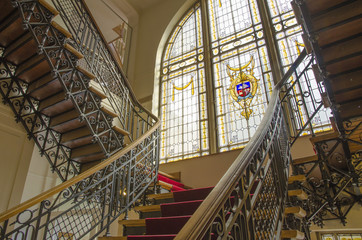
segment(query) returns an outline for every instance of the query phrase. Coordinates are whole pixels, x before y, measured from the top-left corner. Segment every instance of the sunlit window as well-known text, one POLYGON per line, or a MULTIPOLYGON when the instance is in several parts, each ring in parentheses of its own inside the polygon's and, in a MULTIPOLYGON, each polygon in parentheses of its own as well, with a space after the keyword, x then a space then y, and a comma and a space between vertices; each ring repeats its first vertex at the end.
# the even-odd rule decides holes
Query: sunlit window
POLYGON ((362 233, 329 233, 327 234, 322 234, 321 237, 322 240, 361 240, 362 238, 362 233))
POLYGON ((200 5, 196 4, 193 8, 188 11, 175 28, 169 40, 163 55, 161 81, 161 118, 162 122, 161 129, 161 152, 160 154, 161 162, 172 161, 209 154, 208 126, 206 100, 206 90, 204 61, 204 52, 202 36, 202 31, 200 5))
POLYGON ((218 140, 219 151, 227 151, 245 146, 253 135, 262 120, 273 85, 272 77, 270 73, 271 68, 267 51, 261 19, 257 6, 256 1, 239 1, 235 0, 227 1, 217 1, 209 0, 209 26, 211 30, 212 61, 213 79, 214 84, 218 140))
MULTIPOLYGON (((166 43, 162 57, 160 89, 161 141, 160 159, 162 163, 205 155, 215 152, 220 152, 243 148, 255 133, 265 113, 274 85, 280 79, 274 79, 273 76, 280 76, 287 70, 303 49, 302 28, 298 25, 291 7, 289 0, 269 0, 259 7, 257 0, 242 1, 236 0, 203 0, 195 3, 185 14, 175 26, 166 43), (275 67, 271 59, 278 59, 282 69, 275 67), (271 47, 277 50, 276 56, 271 57, 271 47), (272 69, 282 72, 278 75, 272 74, 272 69), (201 6, 206 7, 208 11, 201 11, 201 6), (206 31, 201 28, 207 27, 206 31)), ((298 126, 305 124, 306 108, 311 110, 320 99, 308 98, 304 108, 300 107, 298 95, 290 103, 295 110, 293 114, 298 126)), ((305 73, 313 83, 294 87, 295 92, 318 91, 318 86, 311 71, 305 73)), ((317 116, 312 124, 322 130, 329 128, 329 116, 327 112, 323 112, 317 116)), ((306 128, 305 134, 309 133, 306 128)))

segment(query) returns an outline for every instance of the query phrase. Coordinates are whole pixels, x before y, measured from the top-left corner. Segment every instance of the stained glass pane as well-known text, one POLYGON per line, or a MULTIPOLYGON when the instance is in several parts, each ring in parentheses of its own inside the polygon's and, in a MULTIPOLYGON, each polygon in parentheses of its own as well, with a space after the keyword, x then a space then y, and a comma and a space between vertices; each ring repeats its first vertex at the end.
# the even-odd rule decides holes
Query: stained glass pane
MULTIPOLYGON (((209 154, 210 146, 209 131, 216 129, 218 151, 221 152, 244 147, 256 131, 264 115, 273 87, 274 82, 271 71, 271 65, 267 43, 272 43, 265 38, 270 29, 264 30, 262 22, 268 20, 265 15, 261 15, 257 0, 242 1, 236 0, 207 0, 207 16, 201 16, 200 4, 196 3, 183 17, 176 25, 166 44, 161 65, 160 106, 162 124, 161 129, 161 162, 169 162, 209 154), (210 53, 205 54, 203 38, 202 23, 203 19, 207 21, 209 36, 207 49, 211 49, 210 53), (215 99, 211 99, 206 90, 206 85, 213 86, 215 99), (207 106, 215 103, 215 116, 209 116, 207 106), (210 127, 208 117, 215 117, 216 126, 210 127)), ((279 58, 285 73, 305 47, 302 36, 302 28, 298 25, 290 4, 290 0, 267 0, 267 4, 259 7, 270 12, 272 30, 279 53, 274 59, 279 58)), ((307 71, 298 70, 288 81, 293 90, 293 94, 289 99, 293 117, 296 121, 295 128, 299 130, 309 121, 308 112, 315 112, 319 107, 322 100, 320 92, 324 92, 323 86, 316 81, 312 68, 313 61, 309 59, 300 66, 300 70, 307 66, 307 71), (296 78, 300 78, 300 83, 295 82, 296 78)), ((323 108, 313 119, 311 123, 315 132, 328 130, 331 128, 329 120, 331 110, 323 108)), ((312 131, 309 126, 304 131, 305 135, 312 131)))
POLYGON ((362 234, 360 233, 329 233, 327 234, 322 234, 322 240, 361 240, 362 238, 362 234))
POLYGON ((331 234, 323 234, 322 236, 322 240, 335 240, 334 236, 331 234))
POLYGON ((260 17, 256 1, 214 0, 209 0, 210 16, 210 27, 212 30, 212 46, 214 79, 216 102, 216 111, 218 138, 218 144, 220 151, 225 151, 239 148, 246 145, 255 132, 263 117, 266 108, 267 102, 273 87, 270 63, 265 44, 264 33, 260 21, 260 17))
POLYGON ((163 67, 161 77, 161 151, 160 155, 161 163, 166 162, 170 162, 182 159, 204 155, 209 153, 208 135, 207 106, 205 74, 204 63, 203 65, 204 54, 202 38, 202 28, 199 4, 196 4, 193 8, 189 10, 176 26, 170 37, 164 53, 162 65, 163 67))

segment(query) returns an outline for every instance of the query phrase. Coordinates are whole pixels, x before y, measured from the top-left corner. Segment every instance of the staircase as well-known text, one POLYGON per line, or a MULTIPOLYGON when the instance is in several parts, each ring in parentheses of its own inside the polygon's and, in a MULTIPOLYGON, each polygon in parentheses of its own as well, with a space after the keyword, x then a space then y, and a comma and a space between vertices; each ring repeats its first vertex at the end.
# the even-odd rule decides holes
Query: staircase
MULTIPOLYGON (((68 5, 55 0, 56 9, 43 0, 1 0, 0 7, 5 14, 0 15, 0 90, 4 102, 10 106, 15 115, 16 121, 20 122, 64 183, 0 215, 0 239, 24 238, 45 239, 72 237, 76 239, 87 238, 93 239, 109 231, 109 225, 132 208, 140 212, 140 219, 119 221, 124 225, 127 239, 275 239, 309 239, 307 223, 313 222, 322 226, 327 217, 333 215, 345 223, 348 209, 361 201, 360 186, 360 161, 357 156, 361 149, 361 80, 361 1, 343 0, 299 1, 294 7, 306 34, 306 48, 314 52, 318 65, 312 66, 320 85, 324 85, 326 90, 323 103, 333 111, 335 132, 318 136, 312 131, 311 143, 315 145, 316 157, 291 160, 286 120, 279 97, 285 100, 280 91, 287 97, 292 84, 289 80, 293 73, 301 78, 311 67, 300 64, 308 57, 304 50, 273 91, 267 112, 256 134, 218 184, 213 188, 184 190, 185 186, 158 176, 158 119, 138 104, 122 72, 112 58, 99 31, 81 1, 66 1, 68 5), (157 183, 172 192, 148 195, 152 205, 141 206, 143 194, 157 183), (66 25, 52 21, 57 14, 61 15, 66 25), (292 163, 292 173, 288 172, 292 163)), ((303 132, 312 123, 306 123, 296 137, 303 132)), ((293 85, 300 79, 294 79, 293 85)))
POLYGON ((127 237, 127 239, 136 239, 140 240, 149 239, 173 239, 195 211, 201 203, 213 188, 202 188, 200 189, 195 189, 159 194, 147 195, 148 199, 153 199, 154 205, 136 207, 135 210, 141 212, 142 218, 138 220, 120 220, 119 223, 123 225, 124 233, 127 237))
MULTIPOLYGON (((0 219, 0 239, 22 238, 43 239, 69 236, 78 239, 89 235, 90 230, 96 232, 93 238, 108 228, 109 224, 130 208, 150 185, 156 181, 158 167, 157 156, 158 129, 159 123, 157 118, 139 104, 126 82, 124 75, 112 59, 109 51, 98 33, 93 31, 99 41, 89 41, 90 37, 84 39, 72 28, 64 28, 66 24, 52 20, 60 12, 44 0, 24 1, 1 0, 0 7, 2 13, 0 17, 0 91, 4 103, 9 105, 15 114, 15 119, 23 125, 29 136, 49 162, 53 171, 58 174, 63 183, 1 214, 0 219), (72 230, 60 229, 70 225, 74 226, 72 230), (92 61, 88 58, 91 51, 92 61), (23 222, 29 227, 23 228, 23 222)), ((77 2, 77 14, 84 7, 81 2, 77 2)), ((93 27, 94 22, 86 20, 88 26, 93 27)))
MULTIPOLYGON (((213 189, 212 187, 205 188, 182 190, 171 192, 147 195, 148 202, 153 203, 149 205, 138 206, 133 209, 139 214, 139 219, 121 219, 117 222, 123 226, 123 236, 114 237, 100 237, 99 240, 122 240, 133 239, 137 240, 158 239, 171 240, 175 238, 177 234, 213 189)), ((304 225, 304 219, 306 216, 306 212, 300 205, 308 199, 308 195, 301 189, 301 185, 307 180, 304 175, 290 176, 288 182, 289 186, 288 195, 287 206, 284 211, 285 217, 284 230, 281 231, 281 239, 305 239, 305 234, 309 235, 307 226, 304 225)), ((259 210, 255 211, 254 220, 263 222, 268 221, 273 217, 273 208, 265 206, 259 206, 259 210)), ((256 233, 259 239, 266 239, 271 234, 260 231, 256 233)), ((260 181, 255 182, 250 195, 252 198, 260 183, 260 181)), ((270 200, 277 196, 274 194, 270 193, 260 197, 270 200)), ((170 179, 161 175, 162 180, 173 182, 175 186, 181 183, 170 179)), ((234 197, 230 197, 229 201, 231 205, 234 205, 234 197)), ((217 239, 216 235, 212 234, 210 239, 217 239)), ((231 212, 226 212, 227 217, 231 215, 231 212)))
POLYGON ((332 123, 335 127, 333 132, 319 136, 312 137, 311 141, 317 153, 317 157, 295 160, 293 164, 295 173, 305 175, 310 186, 304 188, 308 192, 315 207, 310 207, 307 219, 312 220, 318 225, 323 226, 323 221, 327 219, 339 219, 342 224, 346 224, 346 216, 350 208, 361 201, 360 187, 361 183, 360 172, 360 153, 362 146, 360 135, 362 131, 361 121, 362 117, 362 83, 361 79, 362 61, 362 13, 362 1, 346 0, 329 1, 325 0, 317 1, 308 0, 306 1, 293 1, 294 10, 305 33, 305 42, 310 50, 314 52, 317 62, 313 69, 317 80, 323 83, 326 89, 326 94, 324 98, 324 105, 331 108, 333 115, 332 123), (318 212, 321 207, 322 211, 318 212))
POLYGON ((3 13, 1 18, 0 37, 1 56, 0 61, 2 72, 0 77, 1 85, 0 91, 4 102, 9 104, 15 115, 16 120, 21 122, 30 136, 38 146, 42 154, 46 156, 52 168, 59 176, 64 181, 98 163, 105 158, 123 147, 124 137, 130 134, 119 125, 115 124, 118 114, 108 103, 107 97, 92 73, 79 66, 78 61, 82 60, 84 56, 71 45, 72 35, 53 19, 59 12, 44 1, 37 3, 27 3, 17 7, 9 1, 1 1, 1 8, 3 13), (36 18, 38 13, 42 17, 40 20, 36 18), (33 7, 32 12, 26 10, 33 7))

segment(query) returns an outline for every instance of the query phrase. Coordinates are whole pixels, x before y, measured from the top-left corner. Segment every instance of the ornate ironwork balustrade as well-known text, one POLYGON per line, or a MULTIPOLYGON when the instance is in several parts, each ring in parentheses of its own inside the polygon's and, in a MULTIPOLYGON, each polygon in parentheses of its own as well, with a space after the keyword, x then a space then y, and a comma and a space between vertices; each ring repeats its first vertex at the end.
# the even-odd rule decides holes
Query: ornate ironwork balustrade
MULTIPOLYGON (((290 90, 295 94, 290 85, 292 75, 297 82, 306 77, 305 73, 310 68, 310 64, 305 64, 306 60, 313 61, 312 57, 307 55, 305 49, 288 71, 280 82, 274 89, 267 111, 259 128, 247 146, 237 158, 226 173, 183 228, 175 239, 279 239, 283 223, 284 207, 287 194, 287 181, 291 159, 289 134, 281 104, 279 94, 287 95, 290 90), (282 92, 282 88, 287 90, 282 92)), ((301 131, 306 127, 302 126, 301 131)))
POLYGON ((111 53, 104 37, 98 28, 85 3, 81 0, 71 1, 73 0, 52 0, 68 30, 72 35, 70 42, 76 49, 84 55, 84 59, 78 64, 91 72, 95 76, 95 80, 106 95, 112 107, 118 115, 118 118, 123 128, 131 133, 130 138, 135 139, 142 134, 143 129, 149 129, 152 125, 149 116, 142 114, 140 107, 133 103, 136 99, 132 91, 129 91, 130 87, 123 71, 114 59, 111 53), (137 115, 138 120, 144 123, 136 128, 133 125, 134 120, 134 115, 137 115))
POLYGON ((107 231, 111 223, 128 210, 142 195, 151 183, 155 183, 158 171, 158 144, 159 138, 158 123, 133 143, 96 166, 77 176, 12 209, 0 214, 0 239, 63 239, 67 236, 77 239, 83 238, 94 239, 102 232, 107 231))
MULTIPOLYGON (((0 71, 1 93, 5 101, 13 109, 17 120, 22 122, 25 128, 48 159, 60 177, 65 182, 18 206, 0 214, 0 239, 43 239, 64 238, 68 236, 78 239, 85 237, 93 239, 102 231, 106 231, 110 223, 126 212, 140 197, 151 183, 155 182, 158 170, 159 123, 157 118, 139 104, 119 67, 107 50, 98 31, 97 36, 98 51, 95 59, 89 61, 90 55, 85 53, 85 61, 77 59, 80 54, 65 49, 67 45, 88 44, 79 40, 76 33, 73 38, 56 26, 52 19, 56 12, 43 1, 33 0, 16 0, 11 2, 18 8, 14 12, 17 22, 21 22, 38 47, 36 58, 42 58, 49 66, 52 79, 58 79, 63 88, 66 99, 71 101, 81 120, 85 122, 95 142, 99 143, 106 156, 113 155, 96 166, 74 177, 79 173, 79 165, 73 161, 69 161, 71 150, 61 143, 61 134, 50 127, 50 119, 39 110, 39 102, 30 95, 31 84, 19 78, 18 67, 5 60, 6 48, 0 48, 0 71), (123 147, 123 141, 112 128, 112 119, 101 110, 101 99, 89 90, 92 80, 102 88, 114 110, 123 129, 129 132, 129 146, 123 147), (84 65, 83 69, 89 71, 80 70, 80 65, 84 65)), ((88 24, 92 21, 87 12, 83 12, 88 24)))
POLYGON ((49 73, 36 79, 26 80, 19 77, 21 66, 14 65, 6 59, 7 49, 0 47, 0 78, 1 86, 0 90, 4 103, 9 104, 15 114, 16 120, 21 122, 31 138, 35 141, 41 152, 48 160, 51 165, 52 170, 56 172, 63 182, 80 173, 80 169, 82 164, 72 159, 72 149, 62 143, 62 133, 51 126, 52 118, 40 108, 41 101, 32 95, 32 90, 41 80, 56 79, 63 88, 65 99, 71 101, 80 121, 87 126, 93 142, 97 143, 106 158, 124 147, 124 136, 114 129, 115 125, 120 126, 127 134, 128 139, 127 143, 134 141, 141 136, 157 122, 157 118, 139 104, 134 95, 120 67, 113 58, 94 22, 82 1, 55 2, 65 23, 79 23, 74 31, 74 25, 67 25, 72 34, 69 35, 56 26, 53 20, 54 15, 58 13, 55 9, 44 7, 44 2, 37 1, 17 0, 11 2, 17 9, 14 16, 22 20, 22 25, 33 38, 37 46, 38 55, 31 58, 42 59, 49 64, 49 73), (106 101, 102 99, 90 90, 94 82, 106 96, 106 101), (117 114, 117 121, 103 110, 103 101, 112 106, 112 112, 117 114), (76 16, 77 21, 73 18, 67 22, 68 17, 76 16), (74 54, 69 46, 79 52, 74 54), (80 54, 83 58, 79 59, 80 54))

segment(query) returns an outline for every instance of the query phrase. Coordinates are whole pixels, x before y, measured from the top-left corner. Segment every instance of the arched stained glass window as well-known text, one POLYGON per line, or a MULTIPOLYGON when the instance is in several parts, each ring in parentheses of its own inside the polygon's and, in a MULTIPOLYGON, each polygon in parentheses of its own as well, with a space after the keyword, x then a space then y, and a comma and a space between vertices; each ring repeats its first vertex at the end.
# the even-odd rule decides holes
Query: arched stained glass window
MULTIPOLYGON (((246 1, 234 0, 200 0, 189 10, 185 14, 174 28, 165 47, 161 63, 160 99, 161 131, 161 150, 160 155, 161 163, 210 154, 244 147, 256 131, 264 115, 275 82, 280 79, 274 79, 283 75, 298 56, 304 47, 302 36, 302 28, 297 23, 289 0, 269 0, 265 1, 250 0, 246 1), (207 10, 202 11, 201 7, 207 10)), ((294 115, 300 125, 304 123, 305 109, 298 107, 298 94, 295 99, 291 99, 291 104, 295 110, 294 115)), ((328 114, 324 111, 313 124, 323 130, 323 126, 328 125, 328 114)), ((307 88, 312 91, 318 91, 317 83, 304 86, 294 86, 296 92, 302 92, 307 88)), ((321 99, 311 99, 306 104, 307 108, 313 108, 316 101, 321 99)), ((314 78, 312 73, 306 72, 309 78, 314 78)))
POLYGON ((272 77, 270 73, 271 68, 265 42, 263 28, 260 15, 257 6, 256 1, 237 1, 229 0, 227 1, 209 0, 209 24, 211 31, 212 61, 214 85, 215 87, 217 128, 218 132, 218 146, 220 151, 226 151, 245 146, 255 132, 263 117, 273 85, 272 77))
POLYGON ((163 56, 161 80, 161 118, 162 122, 161 129, 161 151, 160 156, 161 162, 172 161, 204 155, 209 153, 208 127, 207 117, 205 71, 203 60, 204 58, 204 53, 202 37, 202 32, 200 4, 196 4, 193 8, 188 11, 175 28, 170 37, 163 56))

